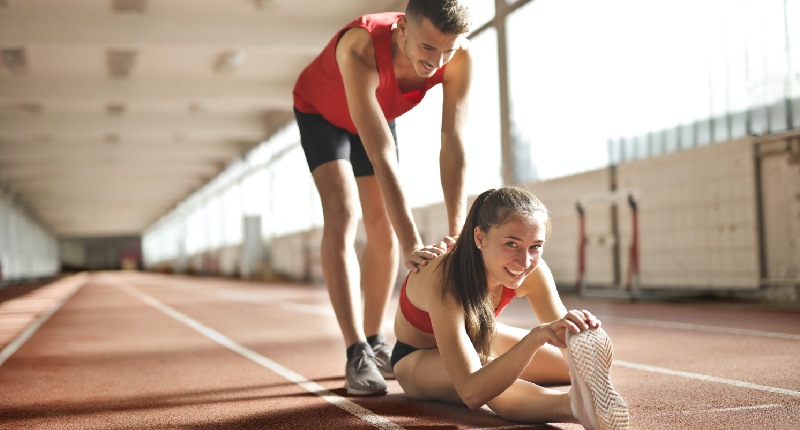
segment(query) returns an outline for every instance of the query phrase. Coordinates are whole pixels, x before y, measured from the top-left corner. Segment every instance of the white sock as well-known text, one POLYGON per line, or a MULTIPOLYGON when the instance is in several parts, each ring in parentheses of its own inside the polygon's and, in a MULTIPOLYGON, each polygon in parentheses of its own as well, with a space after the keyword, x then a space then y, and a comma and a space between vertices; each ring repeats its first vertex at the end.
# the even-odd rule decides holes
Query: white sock
POLYGON ((574 391, 574 387, 568 391, 568 396, 570 400, 570 403, 573 416, 582 424, 587 421, 583 415, 583 411, 579 405, 579 400, 575 397, 578 397, 574 391))
POLYGON ((570 366, 571 386, 568 394, 573 415, 586 429, 593 429, 597 426, 594 414, 594 406, 592 402, 590 388, 582 384, 570 357, 569 362, 570 366))

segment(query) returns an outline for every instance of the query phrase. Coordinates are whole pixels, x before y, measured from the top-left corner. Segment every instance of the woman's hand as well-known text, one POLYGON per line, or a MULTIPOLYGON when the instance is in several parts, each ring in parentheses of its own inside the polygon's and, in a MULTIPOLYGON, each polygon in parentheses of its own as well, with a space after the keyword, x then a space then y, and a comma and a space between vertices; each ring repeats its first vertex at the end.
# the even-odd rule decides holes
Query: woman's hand
POLYGON ((601 322, 592 314, 586 310, 571 310, 561 319, 548 323, 542 324, 532 329, 529 336, 533 336, 536 341, 539 345, 543 345, 547 343, 560 348, 567 348, 565 338, 567 329, 575 333, 579 333, 586 330, 600 328, 601 322))
POLYGON ((573 330, 576 334, 591 328, 594 329, 601 327, 601 322, 592 313, 587 310, 572 310, 567 312, 563 319, 567 319, 573 323, 578 330, 573 330))

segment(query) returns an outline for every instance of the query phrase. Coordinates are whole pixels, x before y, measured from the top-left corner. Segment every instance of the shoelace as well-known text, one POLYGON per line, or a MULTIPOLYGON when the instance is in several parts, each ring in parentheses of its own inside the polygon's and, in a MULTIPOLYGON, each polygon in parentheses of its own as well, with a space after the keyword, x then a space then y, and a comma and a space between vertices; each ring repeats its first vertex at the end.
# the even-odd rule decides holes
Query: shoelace
POLYGON ((386 364, 385 360, 378 355, 378 351, 381 351, 385 353, 384 355, 388 357, 390 354, 388 344, 380 343, 372 346, 374 352, 376 353, 374 357, 374 361, 378 364, 379 367, 386 364))
POLYGON ((375 357, 368 354, 366 350, 362 350, 359 355, 355 360, 353 363, 355 368, 362 369, 365 365, 369 365, 368 364, 364 362, 370 358, 372 358, 373 364, 376 360, 375 357))

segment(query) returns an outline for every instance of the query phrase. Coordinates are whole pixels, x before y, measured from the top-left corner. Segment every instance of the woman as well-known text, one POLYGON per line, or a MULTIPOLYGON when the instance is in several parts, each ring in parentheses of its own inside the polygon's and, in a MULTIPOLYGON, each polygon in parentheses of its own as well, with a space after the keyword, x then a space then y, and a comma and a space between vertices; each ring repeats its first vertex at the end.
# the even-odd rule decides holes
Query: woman
POLYGON ((522 187, 505 187, 484 192, 473 203, 462 231, 451 251, 436 258, 418 272, 409 274, 402 287, 395 322, 396 345, 391 359, 396 379, 408 396, 416 399, 465 404, 473 410, 486 405, 504 419, 521 423, 577 422, 590 429, 624 429, 628 427, 628 410, 623 398, 612 388, 609 380, 612 346, 598 319, 586 310, 567 311, 560 299, 549 271, 541 257, 550 226, 548 211, 541 201, 522 187), (513 297, 526 297, 540 321, 549 321, 530 330, 518 329, 495 322, 495 318, 513 297), (568 394, 536 384, 565 384, 569 381, 573 385, 568 394))

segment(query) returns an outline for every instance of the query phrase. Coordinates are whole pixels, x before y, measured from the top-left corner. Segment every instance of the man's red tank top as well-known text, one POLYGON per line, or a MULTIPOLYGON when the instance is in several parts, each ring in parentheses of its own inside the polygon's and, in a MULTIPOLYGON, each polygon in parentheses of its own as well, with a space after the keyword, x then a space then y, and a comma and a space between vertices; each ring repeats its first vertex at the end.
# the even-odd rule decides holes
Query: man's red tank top
POLYGON ((323 50, 301 73, 293 88, 294 107, 301 112, 320 114, 332 124, 356 134, 357 130, 351 118, 347 104, 343 81, 335 57, 336 46, 345 30, 353 28, 363 28, 369 31, 373 42, 380 81, 379 86, 376 90, 376 96, 387 122, 393 120, 419 104, 429 89, 442 82, 445 67, 440 68, 435 74, 426 80, 423 88, 406 93, 400 92, 395 75, 392 58, 392 31, 395 27, 398 19, 404 13, 388 12, 361 16, 336 33, 323 50))
MULTIPOLYGON (((408 298, 406 291, 407 276, 402 285, 399 300, 399 304, 402 313, 406 320, 413 326, 419 330, 429 334, 434 334, 431 320, 429 314, 413 305, 408 298)), ((500 302, 494 312, 496 318, 502 311, 511 301, 515 296, 515 290, 503 286, 503 289, 500 302)))

